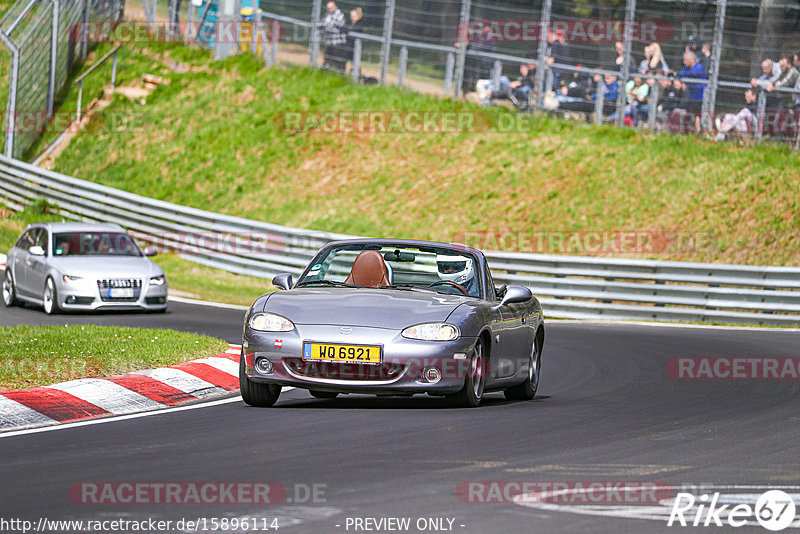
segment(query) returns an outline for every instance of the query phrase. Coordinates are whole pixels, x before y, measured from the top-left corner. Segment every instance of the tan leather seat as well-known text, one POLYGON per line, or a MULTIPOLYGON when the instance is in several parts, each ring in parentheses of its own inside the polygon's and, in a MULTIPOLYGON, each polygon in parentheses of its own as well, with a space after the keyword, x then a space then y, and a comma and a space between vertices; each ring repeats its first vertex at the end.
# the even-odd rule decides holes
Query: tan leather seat
POLYGON ((359 285, 366 287, 376 287, 390 284, 387 273, 387 268, 382 256, 378 251, 372 250, 364 250, 356 258, 352 266, 351 271, 344 283, 359 285))

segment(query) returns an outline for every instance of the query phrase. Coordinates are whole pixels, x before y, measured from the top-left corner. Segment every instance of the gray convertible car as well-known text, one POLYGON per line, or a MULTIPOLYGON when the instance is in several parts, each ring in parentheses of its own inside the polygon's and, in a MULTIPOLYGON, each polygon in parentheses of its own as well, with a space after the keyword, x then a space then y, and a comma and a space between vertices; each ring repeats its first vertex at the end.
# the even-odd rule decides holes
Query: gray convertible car
POLYGON ((316 398, 333 398, 342 393, 448 396, 458 406, 478 407, 486 391, 503 391, 507 399, 533 399, 539 385, 544 328, 541 305, 528 288, 520 286, 495 286, 484 255, 478 250, 461 245, 420 241, 362 239, 332 242, 321 249, 294 284, 291 274, 276 275, 272 283, 280 290, 260 296, 245 313, 240 372, 241 395, 246 403, 255 406, 271 406, 277 401, 283 385, 306 389, 316 398))
POLYGON ((155 249, 141 249, 118 224, 40 223, 28 226, 8 253, 2 288, 3 302, 8 307, 20 301, 41 305, 48 314, 71 310, 115 309, 119 310, 138 309, 157 311, 166 311, 168 286, 164 271, 146 256, 155 255, 155 249))

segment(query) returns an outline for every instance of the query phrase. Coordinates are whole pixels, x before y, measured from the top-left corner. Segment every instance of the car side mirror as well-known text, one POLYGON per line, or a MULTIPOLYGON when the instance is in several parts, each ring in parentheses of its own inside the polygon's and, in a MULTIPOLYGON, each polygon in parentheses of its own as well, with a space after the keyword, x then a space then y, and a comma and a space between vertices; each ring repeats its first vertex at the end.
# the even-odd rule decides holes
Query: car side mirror
POLYGON ((42 247, 37 245, 32 245, 28 250, 28 251, 31 255, 38 256, 43 256, 45 255, 45 251, 42 247))
POLYGON ((512 285, 507 287, 506 293, 501 302, 501 305, 506 305, 516 303, 528 302, 533 296, 531 290, 524 286, 512 285))
POLYGON ((144 249, 144 255, 148 257, 152 257, 157 255, 158 252, 156 247, 152 246, 149 246, 144 249))
POLYGON ((286 290, 291 289, 293 282, 293 278, 291 274, 287 273, 283 273, 278 275, 273 278, 272 283, 275 287, 279 289, 286 290))

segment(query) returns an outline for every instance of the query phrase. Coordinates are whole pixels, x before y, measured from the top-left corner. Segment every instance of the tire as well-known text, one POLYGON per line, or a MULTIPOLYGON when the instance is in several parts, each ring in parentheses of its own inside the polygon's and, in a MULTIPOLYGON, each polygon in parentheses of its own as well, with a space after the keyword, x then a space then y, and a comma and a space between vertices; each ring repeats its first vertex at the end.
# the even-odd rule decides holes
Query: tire
POLYGON ((505 398, 509 400, 530 400, 534 398, 537 391, 540 379, 541 369, 541 363, 542 341, 538 331, 534 339, 528 366, 528 374, 525 381, 518 385, 504 391, 505 398))
POLYGON ((471 408, 479 406, 483 396, 486 377, 486 361, 483 355, 483 341, 479 338, 475 346, 474 353, 470 361, 470 365, 468 374, 465 378, 465 383, 463 388, 457 393, 449 397, 453 404, 457 407, 471 408))
POLYGON ((16 295, 16 290, 10 269, 7 267, 3 278, 2 291, 3 302, 6 307, 10 307, 15 306, 18 302, 16 295))
POLYGON ((337 397, 339 393, 335 392, 313 390, 309 390, 309 393, 314 397, 320 399, 333 399, 337 397))
POLYGON ((43 307, 45 312, 50 315, 57 314, 61 311, 58 302, 57 289, 56 291, 55 283, 51 277, 48 277, 46 281, 42 299, 43 301, 43 307))
POLYGON ((246 375, 245 368, 244 353, 240 358, 239 374, 240 390, 243 401, 250 406, 259 407, 272 407, 278 399, 281 392, 281 386, 273 384, 264 384, 251 381, 246 375))

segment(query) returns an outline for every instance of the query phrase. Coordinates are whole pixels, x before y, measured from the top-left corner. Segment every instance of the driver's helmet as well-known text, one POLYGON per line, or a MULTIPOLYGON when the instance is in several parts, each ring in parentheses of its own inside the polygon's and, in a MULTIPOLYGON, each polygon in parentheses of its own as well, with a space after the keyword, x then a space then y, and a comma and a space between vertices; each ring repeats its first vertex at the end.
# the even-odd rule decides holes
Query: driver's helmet
POLYGON ((436 258, 438 273, 441 279, 451 281, 459 284, 464 285, 471 281, 474 275, 473 262, 472 260, 463 256, 451 255, 440 255, 436 258))

